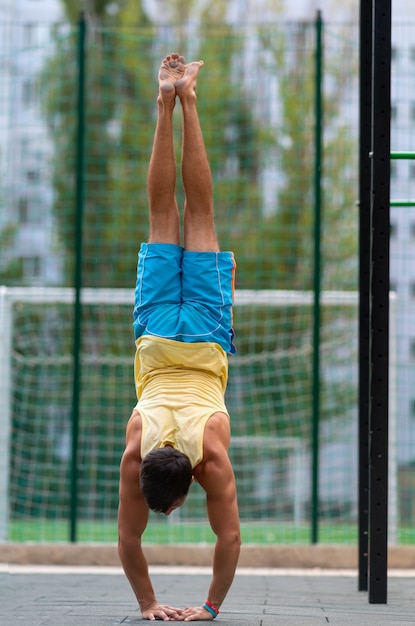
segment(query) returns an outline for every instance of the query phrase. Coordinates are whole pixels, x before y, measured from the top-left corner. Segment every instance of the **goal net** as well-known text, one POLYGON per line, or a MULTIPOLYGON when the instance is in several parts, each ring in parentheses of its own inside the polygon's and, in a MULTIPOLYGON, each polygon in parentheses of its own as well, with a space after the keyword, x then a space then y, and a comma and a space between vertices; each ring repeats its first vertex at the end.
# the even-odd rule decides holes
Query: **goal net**
MULTIPOLYGON (((238 354, 230 357, 229 382, 226 397, 232 425, 231 457, 237 479, 239 506, 245 542, 309 542, 311 437, 313 408, 312 377, 313 333, 313 294, 308 292, 272 291, 236 291, 234 313, 238 354)), ((0 533, 2 540, 67 541, 70 514, 72 458, 73 289, 53 288, 0 288, 0 385, 2 401, 0 428, 0 533)), ((116 539, 119 463, 123 448, 126 422, 136 401, 133 380, 134 345, 131 325, 133 292, 129 290, 83 289, 82 314, 81 374, 77 469, 78 499, 76 510, 79 541, 112 541, 116 539)), ((319 495, 321 520, 328 522, 327 540, 348 540, 338 536, 356 515, 357 294, 350 292, 323 292, 321 302, 320 449, 319 495)), ((166 519, 155 516, 147 531, 150 541, 213 541, 207 524, 202 490, 195 484, 184 507, 166 519)))

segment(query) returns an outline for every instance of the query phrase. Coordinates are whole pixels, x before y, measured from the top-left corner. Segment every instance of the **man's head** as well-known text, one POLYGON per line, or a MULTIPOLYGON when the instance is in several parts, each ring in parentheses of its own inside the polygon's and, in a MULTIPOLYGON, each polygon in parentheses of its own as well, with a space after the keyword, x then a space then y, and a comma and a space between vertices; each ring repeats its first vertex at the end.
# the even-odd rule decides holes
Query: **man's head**
POLYGON ((167 446, 149 452, 142 461, 140 473, 140 484, 143 495, 150 509, 156 512, 168 513, 182 504, 188 493, 193 477, 193 472, 189 457, 171 447, 167 446))

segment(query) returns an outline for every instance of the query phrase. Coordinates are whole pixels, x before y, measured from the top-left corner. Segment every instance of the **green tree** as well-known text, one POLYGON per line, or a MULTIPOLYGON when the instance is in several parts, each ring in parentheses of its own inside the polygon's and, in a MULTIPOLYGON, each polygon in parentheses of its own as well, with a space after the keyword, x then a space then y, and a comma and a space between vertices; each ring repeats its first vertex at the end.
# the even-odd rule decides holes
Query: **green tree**
MULTIPOLYGON (((284 31, 273 26, 260 28, 261 51, 258 55, 260 64, 264 58, 269 76, 277 76, 277 96, 273 104, 278 116, 273 142, 266 128, 267 142, 264 147, 265 160, 275 164, 275 175, 278 182, 274 212, 257 215, 257 223, 244 236, 245 250, 258 266, 256 287, 295 290, 311 290, 313 283, 313 254, 315 127, 314 97, 315 93, 314 63, 315 35, 313 23, 284 26, 284 31)), ((247 423, 253 434, 259 422, 250 422, 249 415, 256 406, 266 406, 267 410, 261 420, 261 432, 268 433, 307 436, 310 420, 312 310, 310 306, 276 308, 271 316, 269 309, 252 306, 252 335, 239 335, 239 348, 242 353, 247 349, 264 355, 264 360, 242 365, 242 377, 251 382, 242 389, 247 423), (273 349, 278 350, 274 362, 273 349), (270 355, 266 364, 265 354, 270 355)), ((351 107, 348 101, 352 80, 357 75, 348 46, 348 37, 330 38, 330 48, 326 51, 324 93, 324 140, 322 242, 322 286, 326 289, 355 289, 357 275, 356 138, 344 120, 351 107)), ((327 419, 337 415, 345 416, 355 404, 355 387, 341 376, 341 349, 333 347, 323 355, 322 416, 327 419), (328 362, 337 371, 336 382, 327 380, 328 362)), ((334 335, 342 346, 341 336, 349 337, 352 323, 349 311, 323 310, 322 343, 332 347, 334 335)))
POLYGON ((7 285, 15 285, 21 281, 23 276, 23 269, 22 260, 17 258, 12 254, 8 255, 13 251, 16 229, 15 224, 6 224, 0 231, 0 243, 1 257, 0 272, 0 284, 7 285), (10 260, 6 260, 8 257, 10 260))
MULTIPOLYGON (((275 240, 266 242, 275 261, 278 288, 307 289, 312 288, 313 229, 315 140, 314 136, 315 120, 314 102, 315 90, 314 54, 315 36, 313 24, 301 24, 275 38, 267 37, 264 43, 274 56, 275 70, 279 77, 279 88, 281 107, 281 123, 277 131, 276 146, 279 159, 282 183, 278 192, 277 210, 267 221, 266 232, 273 233, 275 240)), ((357 279, 356 182, 357 160, 356 139, 343 121, 348 96, 350 92, 350 76, 356 76, 346 38, 338 38, 336 46, 331 47, 324 62, 324 93, 323 200, 323 269, 324 287, 328 289, 355 289, 357 279)))
MULTIPOLYGON (((23 272, 23 265, 21 259, 17 259, 13 254, 13 250, 15 242, 16 226, 15 224, 4 221, 0 226, 0 285, 14 285, 22 280, 23 272)), ((4 199, 4 195, 0 183, 0 209, 4 199)))
MULTIPOLYGON (((151 131, 149 123, 149 90, 155 79, 149 51, 150 30, 142 39, 132 36, 128 31, 114 32, 126 23, 131 27, 149 29, 149 23, 141 3, 127 0, 121 4, 119 13, 107 12, 111 4, 108 0, 92 2, 88 8, 88 32, 86 62, 85 141, 85 184, 83 226, 83 286, 131 286, 131 261, 134 257, 137 243, 131 236, 133 230, 140 236, 140 209, 144 186, 143 151, 148 149, 151 131)), ((65 283, 72 283, 75 243, 74 239, 75 187, 74 183, 77 97, 77 32, 76 23, 79 13, 80 3, 72 0, 64 0, 65 11, 72 24, 71 33, 66 37, 57 33, 53 53, 43 73, 43 97, 44 111, 54 141, 56 157, 53 172, 53 184, 55 192, 54 208, 60 242, 65 250, 65 283)))
MULTIPOLYGON (((86 147, 83 272, 85 286, 130 286, 138 242, 147 237, 147 216, 146 175, 155 123, 156 73, 160 57, 177 48, 189 58, 204 58, 207 67, 199 89, 199 110, 214 178, 218 229, 222 246, 233 248, 238 255, 243 252, 243 233, 248 223, 255 224, 260 193, 258 184, 259 146, 255 123, 239 77, 234 68, 245 41, 225 19, 226 3, 219 1, 205 6, 195 2, 172 2, 169 6, 171 23, 168 44, 162 41, 164 33, 151 24, 140 3, 124 0, 116 15, 108 14, 109 2, 94 2, 88 10, 87 86, 86 107, 86 147)), ((56 47, 45 71, 45 111, 55 142, 57 158, 54 169, 55 207, 61 244, 66 248, 65 281, 72 282, 74 253, 74 139, 76 135, 76 26, 68 37, 57 38, 56 47)), ((74 24, 78 16, 79 2, 65 0, 66 13, 74 24)), ((176 117, 177 145, 180 132, 179 113, 176 117)), ((183 201, 183 192, 178 179, 178 198, 183 201)), ((244 284, 243 269, 239 273, 239 285, 244 284)))

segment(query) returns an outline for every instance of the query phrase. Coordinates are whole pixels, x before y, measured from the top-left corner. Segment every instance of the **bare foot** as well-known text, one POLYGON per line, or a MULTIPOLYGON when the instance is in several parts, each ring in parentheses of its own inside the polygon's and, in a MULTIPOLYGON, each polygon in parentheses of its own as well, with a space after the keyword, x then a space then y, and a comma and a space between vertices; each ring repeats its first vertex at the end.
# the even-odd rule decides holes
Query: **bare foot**
POLYGON ((196 97, 196 87, 197 77, 199 70, 204 64, 203 60, 192 62, 184 66, 184 71, 181 78, 176 81, 175 86, 176 92, 180 99, 182 100, 189 96, 196 97))
POLYGON ((184 57, 176 53, 172 53, 164 58, 161 64, 158 76, 160 94, 161 98, 165 96, 172 97, 176 95, 175 90, 175 83, 184 76, 185 68, 185 61, 184 57))

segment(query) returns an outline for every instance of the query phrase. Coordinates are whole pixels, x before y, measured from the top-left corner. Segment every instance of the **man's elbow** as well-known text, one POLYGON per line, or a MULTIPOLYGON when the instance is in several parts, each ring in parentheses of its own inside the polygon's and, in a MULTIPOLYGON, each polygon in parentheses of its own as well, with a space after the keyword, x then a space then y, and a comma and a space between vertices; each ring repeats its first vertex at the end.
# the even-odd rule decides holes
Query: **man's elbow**
POLYGON ((140 539, 135 535, 124 533, 118 532, 118 555, 122 562, 128 555, 132 554, 133 551, 137 549, 137 544, 140 544, 140 539))
POLYGON ((217 535, 218 540, 229 547, 233 548, 235 551, 239 551, 241 546, 241 536, 240 531, 235 529, 236 530, 229 530, 224 533, 221 533, 217 535))

